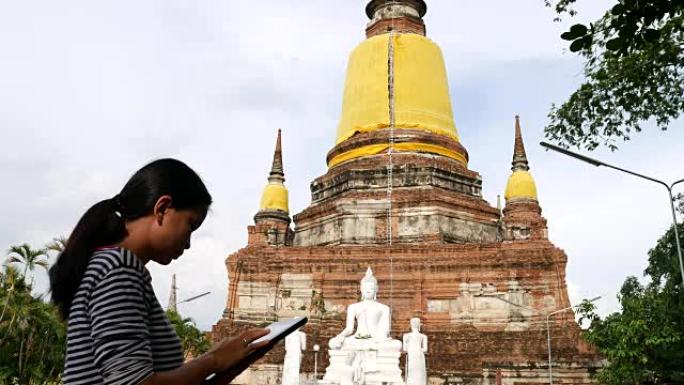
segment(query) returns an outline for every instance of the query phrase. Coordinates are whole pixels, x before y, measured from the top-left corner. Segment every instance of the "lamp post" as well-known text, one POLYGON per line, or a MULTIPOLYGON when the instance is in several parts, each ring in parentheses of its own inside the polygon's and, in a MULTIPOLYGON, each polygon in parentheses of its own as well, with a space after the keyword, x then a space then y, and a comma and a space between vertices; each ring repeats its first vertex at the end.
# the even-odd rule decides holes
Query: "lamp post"
MULTIPOLYGON (((575 305, 551 312, 546 315, 547 342, 548 359, 549 381, 549 385, 553 385, 552 363, 551 350, 550 324, 550 318, 551 316, 571 309, 580 306, 581 304, 575 305)), ((596 296, 598 297, 593 298, 587 301, 590 303, 594 302, 601 298, 601 296, 596 296)))
POLYGON ((568 150, 545 142, 540 142, 540 145, 546 148, 574 158, 590 164, 597 167, 601 166, 611 168, 644 179, 651 181, 663 186, 667 189, 669 196, 674 228, 676 246, 679 260, 679 266, 683 284, 684 284, 684 265, 678 231, 676 213, 674 205, 674 198, 672 194, 672 190, 674 186, 684 181, 684 179, 680 179, 669 185, 663 181, 612 165, 606 163, 568 150))
POLYGON ((314 355, 314 384, 317 380, 317 360, 320 347, 318 344, 314 344, 316 345, 313 345, 314 355))
MULTIPOLYGON (((551 350, 550 323, 550 317, 555 314, 580 306, 581 304, 563 308, 549 313, 545 313, 546 317, 547 346, 548 358, 549 381, 549 385, 553 385, 552 365, 551 350)), ((495 297, 511 305, 525 309, 533 312, 539 314, 540 312, 536 309, 526 306, 515 303, 503 298, 497 296, 495 297)), ((602 297, 598 296, 586 301, 592 303, 596 301, 602 297)))

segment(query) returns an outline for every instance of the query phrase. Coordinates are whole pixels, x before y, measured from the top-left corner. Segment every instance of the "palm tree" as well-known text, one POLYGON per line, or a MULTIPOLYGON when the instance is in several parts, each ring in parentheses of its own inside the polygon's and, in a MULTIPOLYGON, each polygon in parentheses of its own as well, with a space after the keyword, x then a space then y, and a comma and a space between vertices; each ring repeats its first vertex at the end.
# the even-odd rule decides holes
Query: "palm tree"
POLYGON ((47 257, 46 249, 33 249, 25 242, 24 244, 11 246, 8 252, 8 259, 7 263, 18 263, 24 265, 23 275, 25 280, 28 271, 33 272, 36 266, 40 266, 48 270, 48 260, 42 257, 47 257))
POLYGON ((58 237, 53 238, 53 240, 45 246, 44 250, 47 252, 52 251, 56 252, 58 256, 66 247, 67 241, 68 241, 66 237, 62 236, 58 236, 58 237))

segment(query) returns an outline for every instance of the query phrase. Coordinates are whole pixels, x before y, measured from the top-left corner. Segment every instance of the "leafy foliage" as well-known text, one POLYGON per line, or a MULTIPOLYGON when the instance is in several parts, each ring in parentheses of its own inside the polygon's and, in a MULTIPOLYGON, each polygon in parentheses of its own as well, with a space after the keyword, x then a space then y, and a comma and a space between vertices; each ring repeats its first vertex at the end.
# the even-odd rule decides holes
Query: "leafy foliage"
POLYGON ((558 16, 554 21, 560 21, 563 14, 568 14, 572 16, 576 15, 577 13, 572 6, 577 0, 559 0, 554 3, 553 1, 549 0, 545 0, 545 5, 548 7, 554 7, 555 11, 557 12, 558 16))
MULTIPOLYGON (((622 312, 614 313, 602 319, 595 314, 593 307, 583 307, 578 310, 582 317, 592 322, 586 334, 588 340, 598 347, 607 360, 607 364, 599 373, 599 381, 606 385, 639 384, 650 383, 654 384, 679 383, 684 382, 684 335, 684 292, 674 238, 674 228, 671 228, 649 252, 649 265, 644 274, 649 278, 649 283, 644 285, 639 282, 636 277, 627 277, 618 296, 622 308, 622 312)), ((684 232, 684 225, 679 225, 680 235, 684 232)))
POLYGON ((211 343, 205 334, 197 328, 192 318, 183 318, 176 312, 172 310, 167 310, 167 315, 181 341, 184 353, 186 359, 199 356, 209 350, 211 343))
MULTIPOLYGON (((599 19, 589 25, 575 24, 560 37, 570 42, 569 49, 585 58, 584 72, 586 80, 561 106, 553 105, 549 114, 549 122, 545 129, 546 138, 558 142, 562 145, 581 147, 591 150, 602 144, 614 150, 618 139, 630 140, 632 133, 641 131, 644 123, 651 120, 662 130, 666 130, 671 121, 678 118, 684 109, 684 2, 680 0, 620 0, 599 19)), ((577 15, 572 6, 577 0, 561 0, 553 2, 545 0, 546 6, 554 6, 558 14, 577 15)))
POLYGON ((0 272, 0 302, 2 306, 0 313, 0 384, 59 384, 64 363, 64 349, 66 338, 66 329, 53 306, 43 301, 42 297, 32 297, 31 292, 31 286, 25 282, 24 276, 13 265, 5 265, 4 271, 0 272))

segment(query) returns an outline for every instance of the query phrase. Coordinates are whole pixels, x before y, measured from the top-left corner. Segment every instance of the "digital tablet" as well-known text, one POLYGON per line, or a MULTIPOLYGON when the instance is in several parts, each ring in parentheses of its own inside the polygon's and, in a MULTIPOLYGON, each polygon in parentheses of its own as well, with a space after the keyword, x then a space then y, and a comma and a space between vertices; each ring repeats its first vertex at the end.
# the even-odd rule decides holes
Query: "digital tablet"
POLYGON ((271 324, 266 327, 270 332, 266 335, 261 337, 251 342, 251 344, 255 344, 265 340, 270 340, 272 345, 284 338, 288 335, 307 323, 308 320, 307 317, 294 317, 294 318, 282 320, 275 322, 271 324))

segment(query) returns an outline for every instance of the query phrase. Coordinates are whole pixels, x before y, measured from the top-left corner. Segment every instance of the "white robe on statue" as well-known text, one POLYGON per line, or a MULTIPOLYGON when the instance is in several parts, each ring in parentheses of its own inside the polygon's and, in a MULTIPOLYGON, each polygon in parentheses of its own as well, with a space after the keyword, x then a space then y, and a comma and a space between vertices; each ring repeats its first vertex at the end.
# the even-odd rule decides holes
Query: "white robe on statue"
POLYGON ((406 385, 427 385, 427 379, 425 359, 425 352, 427 352, 427 336, 421 333, 412 332, 403 335, 403 345, 404 349, 407 353, 406 374, 406 385))
POLYGON ((296 331, 285 337, 285 350, 286 352, 283 365, 282 385, 300 385, 300 367, 302 355, 302 350, 304 350, 306 345, 306 335, 302 332, 296 331))

